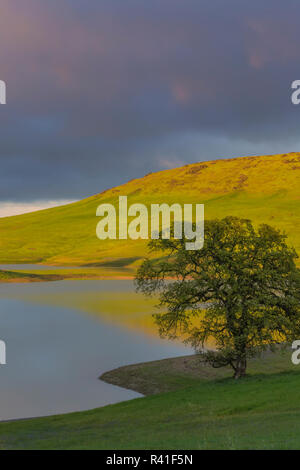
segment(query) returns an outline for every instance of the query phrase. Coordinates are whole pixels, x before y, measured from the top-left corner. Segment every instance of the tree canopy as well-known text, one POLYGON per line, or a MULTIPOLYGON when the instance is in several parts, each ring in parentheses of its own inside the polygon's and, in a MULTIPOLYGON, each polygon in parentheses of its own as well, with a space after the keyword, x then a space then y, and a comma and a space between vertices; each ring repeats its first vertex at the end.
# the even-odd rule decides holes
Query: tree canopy
POLYGON ((137 289, 147 295, 158 295, 161 312, 155 315, 161 336, 170 338, 181 337, 199 353, 205 361, 215 367, 231 365, 236 379, 246 374, 247 359, 256 355, 267 349, 274 350, 277 346, 300 338, 300 275, 295 263, 297 256, 295 250, 286 244, 286 235, 275 228, 264 224, 255 229, 250 220, 233 217, 227 217, 223 219, 206 221, 204 247, 200 250, 190 251, 185 249, 185 239, 158 239, 149 241, 149 248, 159 256, 154 259, 145 259, 137 272, 136 281, 137 289))

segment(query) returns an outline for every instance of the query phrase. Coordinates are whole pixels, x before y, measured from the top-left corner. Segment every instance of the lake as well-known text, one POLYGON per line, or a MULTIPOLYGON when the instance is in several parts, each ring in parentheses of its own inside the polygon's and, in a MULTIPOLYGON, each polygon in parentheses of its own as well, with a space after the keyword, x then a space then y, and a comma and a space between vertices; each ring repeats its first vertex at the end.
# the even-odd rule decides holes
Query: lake
POLYGON ((135 305, 135 295, 132 281, 67 281, 21 284, 0 284, 0 339, 6 342, 7 350, 7 365, 0 366, 0 419, 4 420, 48 415, 89 409, 142 396, 137 393, 102 382, 97 378, 104 372, 123 365, 189 354, 191 350, 178 343, 162 340, 152 334, 146 334, 142 329, 134 328, 134 318, 145 315, 142 304, 135 305), (90 298, 97 303, 97 308, 84 308, 90 298), (122 309, 122 302, 124 307, 122 315, 113 309, 122 309), (103 305, 94 299, 105 299, 103 305), (109 299, 113 299, 117 303, 109 304, 109 299), (126 322, 128 316, 128 328, 126 322))

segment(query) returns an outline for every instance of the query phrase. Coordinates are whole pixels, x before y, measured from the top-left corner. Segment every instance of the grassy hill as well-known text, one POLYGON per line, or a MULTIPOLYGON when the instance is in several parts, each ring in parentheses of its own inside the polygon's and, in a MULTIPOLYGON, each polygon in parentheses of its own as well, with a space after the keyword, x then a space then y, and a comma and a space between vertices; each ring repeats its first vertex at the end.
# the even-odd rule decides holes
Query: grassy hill
POLYGON ((121 186, 113 188, 73 204, 18 216, 0 219, 0 263, 42 263, 54 265, 107 265, 118 267, 133 265, 146 254, 145 241, 100 241, 96 236, 95 231, 98 220, 95 214, 97 206, 102 203, 111 203, 117 206, 119 195, 128 195, 128 203, 141 202, 147 205, 154 203, 205 203, 205 219, 235 215, 251 218, 255 223, 265 222, 283 229, 287 232, 290 242, 300 253, 300 153, 239 158, 202 162, 147 175, 142 178, 133 180, 121 186))
POLYGON ((183 368, 174 367, 181 358, 133 366, 117 372, 124 386, 128 380, 132 388, 134 374, 136 378, 140 377, 136 388, 154 394, 149 396, 89 411, 29 420, 0 423, 0 450, 11 449, 207 449, 300 449, 300 399, 297 391, 300 385, 299 366, 291 365, 290 354, 267 357, 263 360, 252 360, 249 365, 249 377, 238 382, 228 377, 228 371, 203 369, 192 360, 191 368, 187 364, 188 358, 182 358, 183 368), (141 388, 141 382, 145 388, 141 388))

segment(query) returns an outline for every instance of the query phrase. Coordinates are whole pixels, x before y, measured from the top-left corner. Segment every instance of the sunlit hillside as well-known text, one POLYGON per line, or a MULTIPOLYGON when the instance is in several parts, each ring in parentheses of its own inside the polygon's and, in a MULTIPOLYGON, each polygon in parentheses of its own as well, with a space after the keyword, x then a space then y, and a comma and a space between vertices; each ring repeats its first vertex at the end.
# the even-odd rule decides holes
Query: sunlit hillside
POLYGON ((248 157, 201 162, 170 170, 149 174, 140 179, 136 179, 73 204, 18 216, 0 219, 0 263, 40 263, 60 265, 108 264, 118 266, 123 266, 135 263, 146 254, 146 242, 129 240, 101 241, 96 237, 96 226, 99 220, 96 216, 96 209, 99 204, 107 202, 117 205, 119 195, 127 195, 129 204, 139 202, 146 204, 167 202, 172 203, 205 203, 205 219, 235 215, 250 218, 256 223, 264 222, 285 230, 288 235, 289 242, 300 252, 300 152, 280 155, 248 157))

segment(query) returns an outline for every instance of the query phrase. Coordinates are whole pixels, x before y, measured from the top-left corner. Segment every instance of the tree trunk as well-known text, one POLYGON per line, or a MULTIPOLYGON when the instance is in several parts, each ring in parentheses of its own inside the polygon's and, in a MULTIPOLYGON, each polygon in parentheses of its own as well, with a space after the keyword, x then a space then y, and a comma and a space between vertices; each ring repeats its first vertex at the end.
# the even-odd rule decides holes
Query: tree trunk
POLYGON ((234 376, 235 379, 238 379, 245 376, 246 374, 246 372, 247 362, 245 358, 241 358, 243 359, 239 359, 236 364, 234 376))

